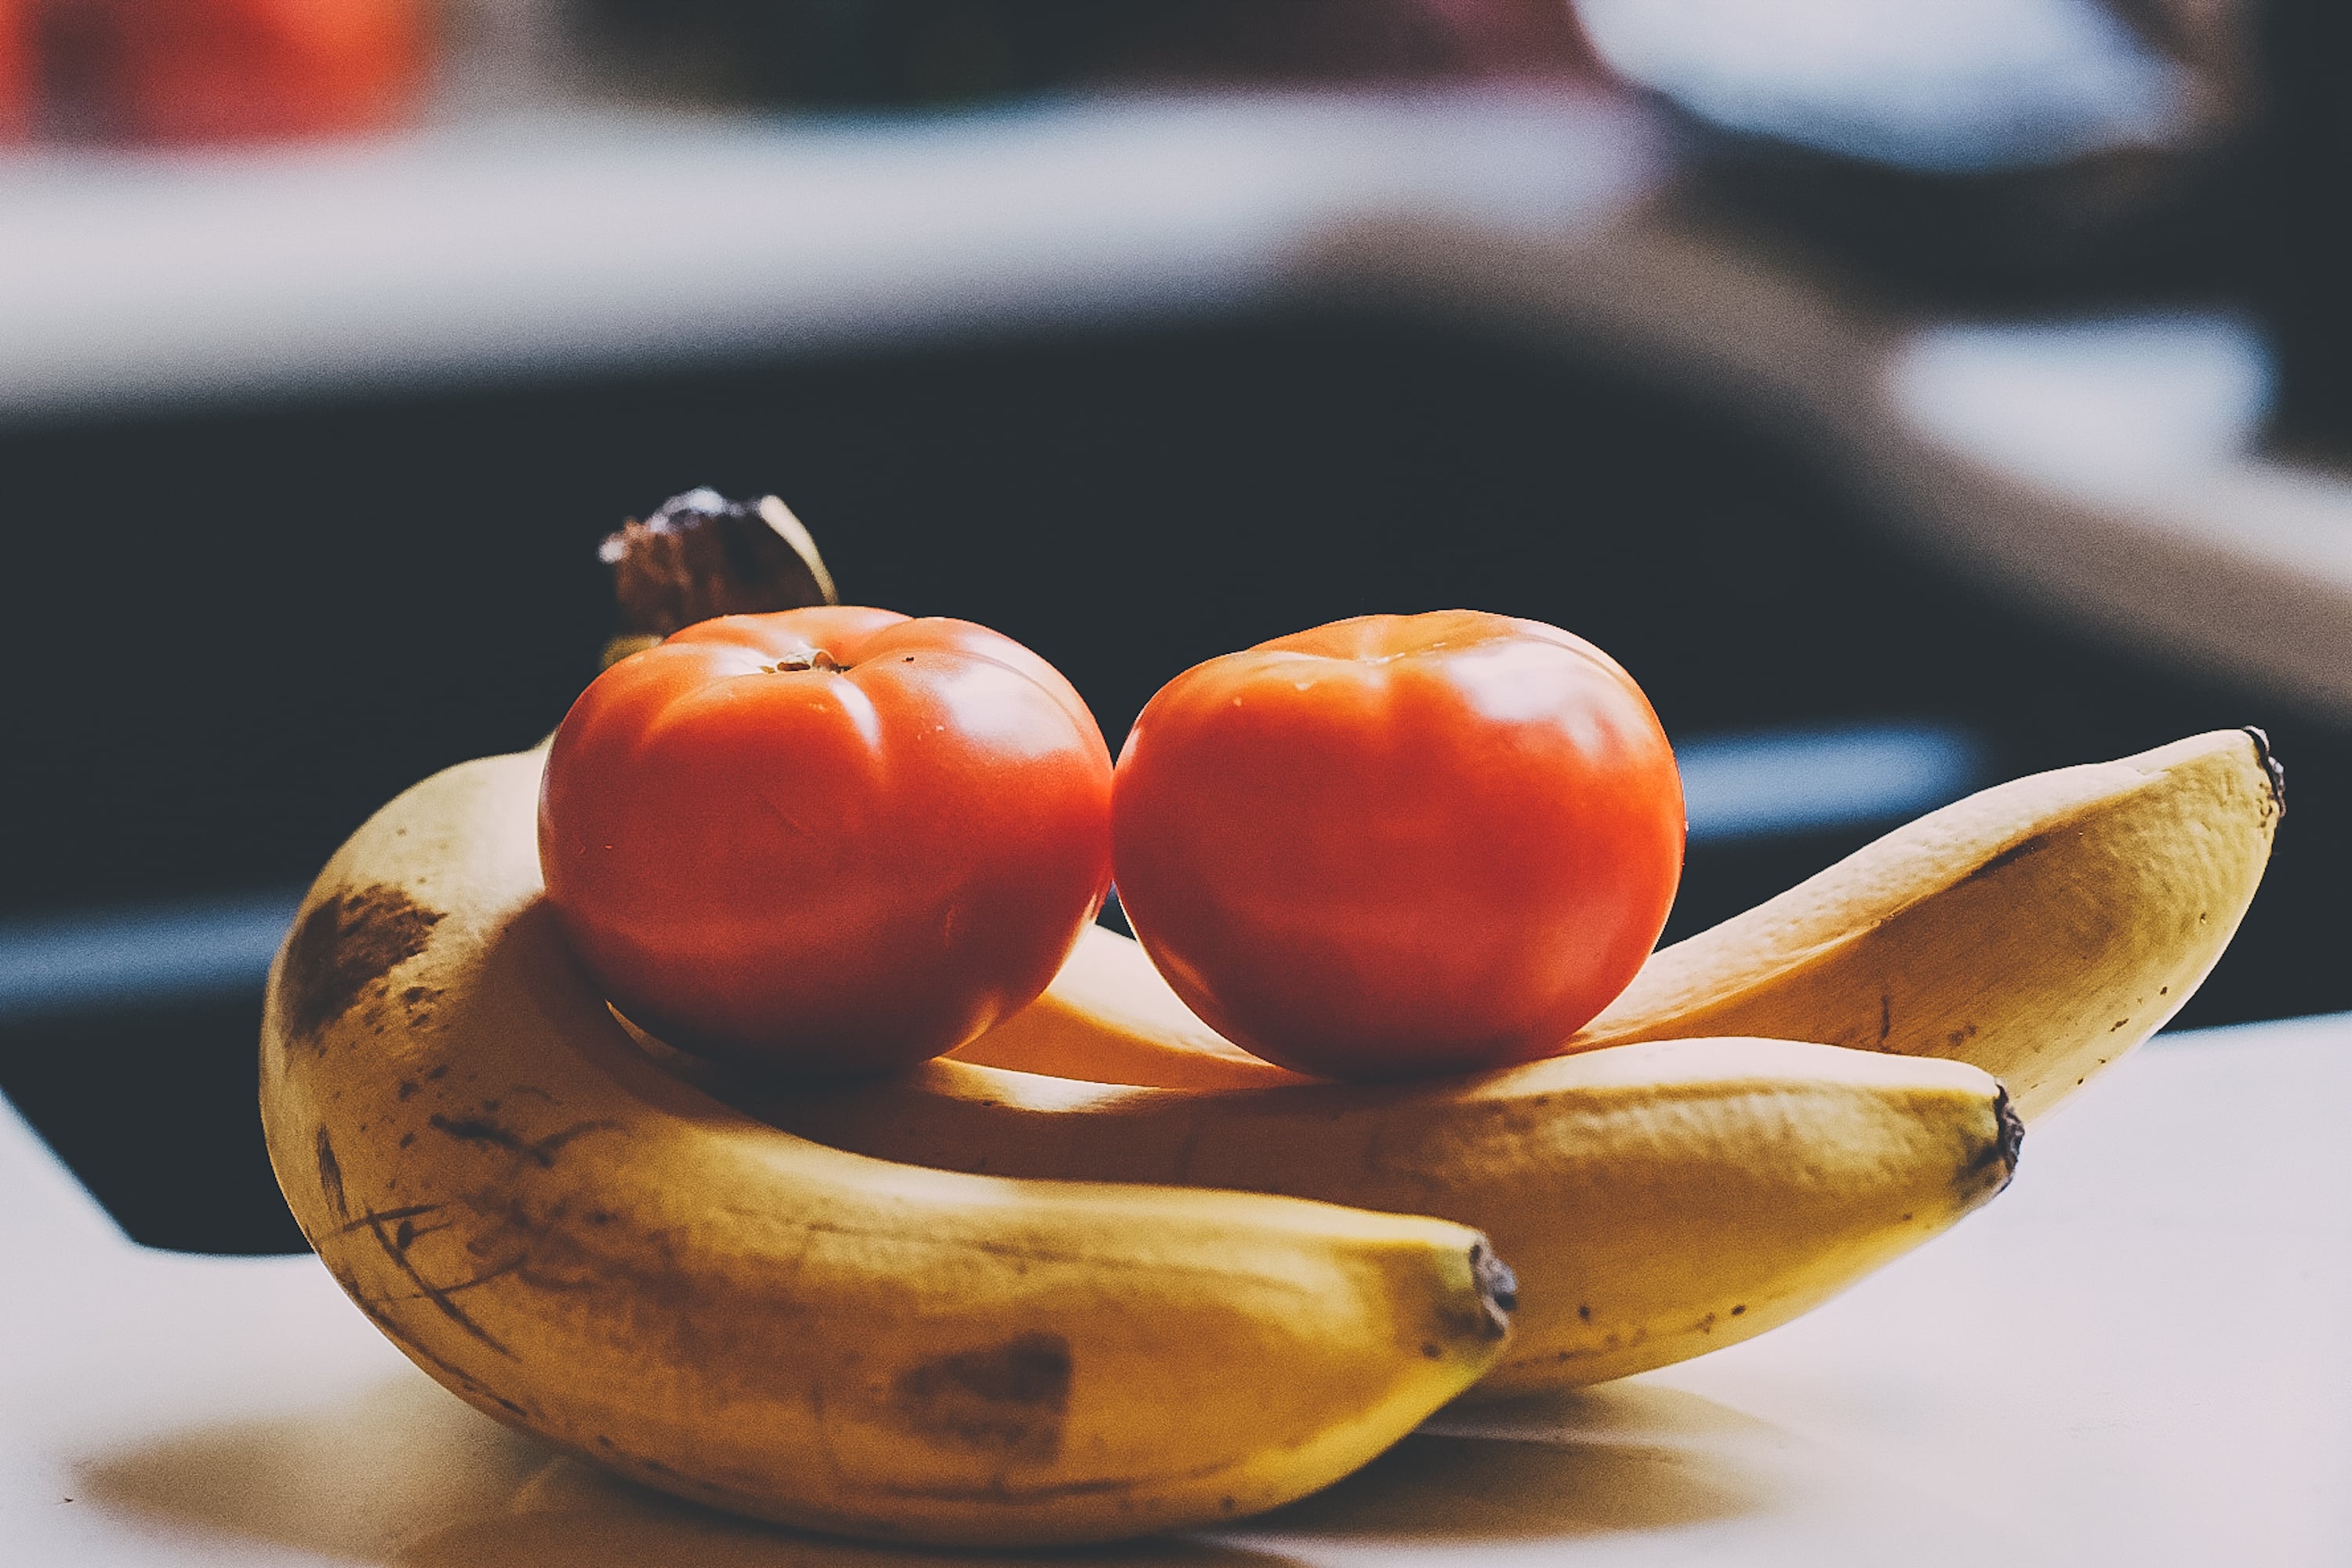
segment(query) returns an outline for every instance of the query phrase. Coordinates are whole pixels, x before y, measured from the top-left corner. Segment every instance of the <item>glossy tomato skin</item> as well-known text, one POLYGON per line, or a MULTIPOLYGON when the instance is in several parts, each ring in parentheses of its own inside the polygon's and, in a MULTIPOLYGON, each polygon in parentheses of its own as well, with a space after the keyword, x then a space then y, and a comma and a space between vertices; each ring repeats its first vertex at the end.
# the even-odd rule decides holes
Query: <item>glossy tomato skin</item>
POLYGON ((541 790, 538 841, 550 900, 576 952, 625 1016, 679 1047, 824 1076, 887 1070, 955 1048, 1040 994, 1099 907, 1108 884, 1110 761, 1099 730, 1078 695, 1049 664, 1015 642, 971 623, 860 608, 820 607, 705 621, 610 668, 578 700, 553 738, 541 790))
POLYGON ((1142 710, 1118 758, 1114 806, 1115 875, 1124 910, 1156 965, 1186 1002, 1218 1031, 1272 1062, 1326 1077, 1378 1078, 1503 1065, 1547 1055, 1623 989, 1656 942, 1680 877, 1685 825, 1678 773, 1657 718, 1632 677, 1595 647, 1555 626, 1475 611, 1346 620, 1206 662, 1169 682, 1142 710))

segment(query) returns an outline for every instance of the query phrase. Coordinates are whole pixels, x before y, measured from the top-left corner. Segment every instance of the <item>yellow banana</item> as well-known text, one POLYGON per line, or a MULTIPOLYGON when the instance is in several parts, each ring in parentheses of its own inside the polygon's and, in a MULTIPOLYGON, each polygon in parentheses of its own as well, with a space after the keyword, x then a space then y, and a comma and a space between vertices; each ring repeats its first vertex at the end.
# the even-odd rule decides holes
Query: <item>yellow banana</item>
POLYGON ((2187 739, 2119 761, 2059 769, 1990 788, 1913 821, 1767 903, 1655 954, 1629 989, 1565 1047, 1573 1050, 1696 1033, 1786 1033, 1864 1049, 1965 1060, 2001 1078, 2030 1123, 2160 1028, 2200 985, 2227 947, 2259 886, 2284 805, 2283 778, 2260 731, 2221 731, 2187 739))
POLYGON ((664 1059, 772 1123, 843 1149, 961 1171, 1107 1181, 1185 1183, 1435 1214, 1482 1227, 1511 1260, 1523 1287, 1509 1352, 1475 1392, 1496 1397, 1625 1376, 1743 1340, 1803 1312, 1958 1219, 2007 1184, 2022 1131, 1994 1079, 1972 1067, 1776 1040, 1709 1039, 1646 1044, 1539 1062, 1473 1078, 1376 1085, 1317 1084, 1212 1091, 1111 1087, 940 1060, 892 1079, 812 1091, 768 1092, 666 1050, 664 1059))
POLYGON ((622 1032, 562 944, 541 892, 532 820, 541 759, 528 754, 467 763, 421 784, 376 815, 329 863, 273 967, 261 1039, 261 1110, 278 1179, 319 1257, 360 1308, 422 1368, 476 1406, 653 1486, 725 1509, 848 1535, 956 1544, 1021 1545, 1107 1540, 1234 1518, 1293 1500, 1357 1468, 1486 1371, 1503 1346, 1509 1281, 1478 1235, 1456 1225, 1245 1194, 1014 1181, 919 1169, 824 1149, 746 1118, 656 1067, 622 1032))
MULTIPOLYGON (((2115 762, 2053 770, 1985 790, 1906 825, 1766 903, 1653 955, 1626 993, 1559 1049, 1565 1054, 1639 1041, 1707 1036, 1787 1037, 1969 1062, 2002 1079, 2030 1122, 2159 1028, 2198 987, 2228 944, 2259 885, 2284 802, 2279 773, 2259 731, 2223 730, 2115 762)), ((1116 935, 1093 937, 1037 1005, 956 1053, 956 1059, 1106 1082, 1203 1087, 1246 1081, 1223 1050, 1200 1045, 1207 1030, 1116 935)))

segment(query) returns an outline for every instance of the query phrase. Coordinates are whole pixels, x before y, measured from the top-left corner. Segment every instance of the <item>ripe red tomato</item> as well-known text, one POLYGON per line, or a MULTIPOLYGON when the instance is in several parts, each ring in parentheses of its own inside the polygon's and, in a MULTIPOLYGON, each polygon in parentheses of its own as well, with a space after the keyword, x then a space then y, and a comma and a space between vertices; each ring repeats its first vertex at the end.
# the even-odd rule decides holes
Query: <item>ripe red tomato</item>
POLYGON ((540 853, 550 900, 579 954, 624 1015, 679 1047, 824 1074, 883 1070, 953 1049, 1037 996, 1099 906, 1108 882, 1111 763, 1099 730, 1076 691, 1045 661, 1014 641, 971 623, 862 608, 818 607, 707 620, 610 668, 579 698, 552 740, 539 808, 540 853))
POLYGON ((1168 683, 1141 711, 1118 762, 1114 810, 1115 878, 1125 913, 1162 975, 1211 1026, 1266 1059, 1308 1073, 1360 1079, 1532 1060, 1555 1047, 1628 984, 1660 934, 1679 879, 1686 823, 1675 761, 1652 708, 1629 674, 1595 647, 1555 626, 1489 614, 1457 611, 1345 620, 1205 662, 1168 683))

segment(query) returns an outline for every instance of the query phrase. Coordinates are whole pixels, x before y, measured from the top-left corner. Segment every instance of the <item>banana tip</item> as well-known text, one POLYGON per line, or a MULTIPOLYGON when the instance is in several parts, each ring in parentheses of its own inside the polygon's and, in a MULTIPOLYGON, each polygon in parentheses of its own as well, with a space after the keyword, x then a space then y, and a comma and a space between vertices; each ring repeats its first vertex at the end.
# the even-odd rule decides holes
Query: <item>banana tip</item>
POLYGON ((1514 1270, 1483 1241, 1472 1245, 1469 1259, 1473 1279, 1486 1309, 1486 1338, 1499 1339, 1508 1332, 1510 1315, 1517 1309, 1518 1283, 1514 1270))
POLYGON ((2243 727, 2243 732, 2252 739, 2260 763, 2265 773, 2276 816, 2283 818, 2285 807, 2285 789, 2284 769, 2264 730, 2252 725, 2243 727))
POLYGON ((2024 1123, 2007 1090, 2004 1087, 1997 1094, 1994 1109, 1998 1130, 1993 1156, 2001 1166, 2003 1187, 2013 1175, 2021 1152, 2024 1132, 2024 1123))

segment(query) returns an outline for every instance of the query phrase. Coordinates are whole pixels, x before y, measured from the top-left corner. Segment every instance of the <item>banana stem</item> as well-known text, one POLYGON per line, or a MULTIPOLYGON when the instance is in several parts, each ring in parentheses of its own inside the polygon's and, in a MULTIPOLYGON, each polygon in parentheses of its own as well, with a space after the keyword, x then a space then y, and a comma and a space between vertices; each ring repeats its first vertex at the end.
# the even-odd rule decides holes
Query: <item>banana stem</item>
POLYGON ((835 585, 809 531, 777 496, 734 502, 704 487, 673 497, 644 521, 630 519, 600 545, 599 557, 612 567, 624 630, 605 646, 599 668, 607 667, 691 624, 722 615, 762 613, 839 601, 835 585))

